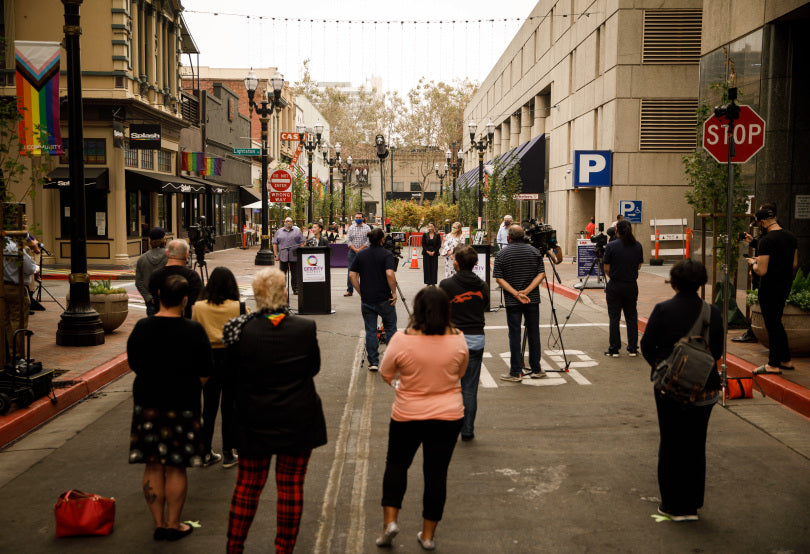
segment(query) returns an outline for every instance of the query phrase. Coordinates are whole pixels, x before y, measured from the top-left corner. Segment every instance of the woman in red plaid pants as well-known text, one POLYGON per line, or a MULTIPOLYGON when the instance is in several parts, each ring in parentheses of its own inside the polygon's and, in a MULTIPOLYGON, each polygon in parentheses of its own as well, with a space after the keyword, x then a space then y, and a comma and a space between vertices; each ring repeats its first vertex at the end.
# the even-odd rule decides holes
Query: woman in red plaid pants
POLYGON ((224 326, 223 337, 233 367, 237 368, 235 406, 237 422, 238 476, 231 503, 228 530, 228 553, 241 553, 258 506, 259 499, 269 474, 272 458, 276 457, 277 510, 276 553, 291 553, 294 549, 303 507, 303 487, 308 462, 313 449, 326 443, 326 426, 320 399, 316 391, 313 378, 320 370, 320 354, 314 321, 289 314, 286 307, 285 275, 276 268, 268 268, 258 273, 252 283, 258 310, 231 320, 224 326))

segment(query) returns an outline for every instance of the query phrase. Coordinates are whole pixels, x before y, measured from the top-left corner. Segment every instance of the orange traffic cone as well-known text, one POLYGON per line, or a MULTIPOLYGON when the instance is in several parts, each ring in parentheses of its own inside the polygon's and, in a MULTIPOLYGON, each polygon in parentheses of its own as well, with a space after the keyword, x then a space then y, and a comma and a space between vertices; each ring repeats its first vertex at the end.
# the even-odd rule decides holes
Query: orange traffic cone
POLYGON ((419 269, 417 254, 417 253, 415 249, 413 249, 412 254, 412 256, 410 268, 415 269, 419 269))

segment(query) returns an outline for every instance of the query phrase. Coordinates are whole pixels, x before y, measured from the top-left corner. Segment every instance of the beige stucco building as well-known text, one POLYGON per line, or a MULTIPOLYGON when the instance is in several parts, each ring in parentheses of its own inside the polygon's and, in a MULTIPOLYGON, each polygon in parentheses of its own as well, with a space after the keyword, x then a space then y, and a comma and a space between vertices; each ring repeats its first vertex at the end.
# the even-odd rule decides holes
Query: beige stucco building
MULTIPOLYGON (((537 175, 543 190, 536 200, 521 202, 521 217, 538 217, 555 227, 566 254, 572 252, 578 232, 584 229, 591 216, 607 226, 615 220, 622 201, 642 201, 642 223, 633 227, 649 256, 651 218, 693 218, 693 212, 684 199, 686 186, 680 157, 695 147, 695 110, 697 106, 702 2, 698 0, 618 1, 576 1, 540 0, 482 84, 465 111, 465 121, 475 120, 479 137, 490 120, 495 126, 493 141, 485 155, 485 162, 541 136, 547 141, 544 176, 537 175), (607 186, 591 187, 575 170, 577 151, 609 151, 613 163, 607 186)), ((465 169, 478 166, 478 152, 470 148, 469 136, 465 136, 465 169)))

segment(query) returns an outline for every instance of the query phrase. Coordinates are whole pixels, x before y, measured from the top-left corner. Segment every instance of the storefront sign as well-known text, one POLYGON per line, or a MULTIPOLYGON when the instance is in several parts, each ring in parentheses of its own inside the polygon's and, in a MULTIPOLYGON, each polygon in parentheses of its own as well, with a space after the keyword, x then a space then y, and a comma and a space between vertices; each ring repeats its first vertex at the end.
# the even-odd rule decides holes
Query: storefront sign
POLYGON ((161 150, 161 128, 160 124, 130 124, 129 145, 129 149, 154 150, 161 150))
POLYGON ((325 268, 326 266, 325 254, 314 253, 304 256, 301 261, 302 279, 303 282, 325 282, 326 278, 325 268))
POLYGON ((116 148, 123 148, 124 144, 124 140, 125 136, 123 123, 118 121, 113 121, 113 146, 116 148))

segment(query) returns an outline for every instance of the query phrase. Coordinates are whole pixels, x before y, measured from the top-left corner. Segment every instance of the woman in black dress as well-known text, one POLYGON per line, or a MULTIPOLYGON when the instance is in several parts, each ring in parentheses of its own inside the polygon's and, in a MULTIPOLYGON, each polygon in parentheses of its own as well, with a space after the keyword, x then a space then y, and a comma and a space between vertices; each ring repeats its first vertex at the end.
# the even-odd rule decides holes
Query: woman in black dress
POLYGON ((200 417, 200 402, 201 388, 213 368, 210 343, 202 324, 182 317, 189 288, 187 280, 178 274, 167 277, 159 291, 160 309, 154 316, 138 321, 129 337, 127 345, 128 363, 136 375, 133 386, 134 405, 131 429, 129 462, 146 464, 143 479, 143 492, 155 524, 154 539, 176 541, 190 534, 194 528, 180 521, 187 490, 186 467, 199 467, 203 462, 204 448, 200 417))
POLYGON ((424 283, 427 285, 437 285, 437 278, 439 251, 442 242, 441 235, 437 232, 433 223, 429 223, 427 232, 422 235, 423 260, 424 276, 424 283))

